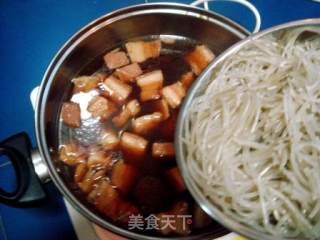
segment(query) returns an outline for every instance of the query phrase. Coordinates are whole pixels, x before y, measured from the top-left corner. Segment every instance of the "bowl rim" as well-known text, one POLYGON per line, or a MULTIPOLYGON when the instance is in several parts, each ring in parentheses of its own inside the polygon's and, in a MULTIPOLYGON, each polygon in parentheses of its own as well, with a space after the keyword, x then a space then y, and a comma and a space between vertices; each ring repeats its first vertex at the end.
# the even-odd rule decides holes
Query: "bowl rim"
MULTIPOLYGON (((117 234, 133 239, 144 239, 148 240, 165 239, 165 237, 148 236, 126 230, 104 219, 95 213, 77 199, 77 198, 65 184, 56 170, 51 157, 51 153, 46 138, 46 134, 45 115, 48 97, 51 87, 53 81, 56 73, 69 53, 83 40, 100 29, 111 23, 128 17, 138 13, 142 14, 155 12, 162 13, 167 13, 169 9, 173 9, 171 13, 189 15, 200 18, 204 18, 210 21, 219 22, 226 25, 230 31, 233 31, 241 40, 250 33, 241 26, 228 18, 216 13, 199 8, 184 4, 172 3, 148 3, 144 4, 133 5, 113 11, 94 20, 86 25, 73 35, 60 49, 54 57, 47 69, 42 80, 37 98, 35 114, 35 126, 37 142, 42 159, 44 159, 49 169, 49 174, 55 185, 72 206, 80 213, 92 222, 117 234)), ((199 234, 197 235, 189 236, 185 239, 196 239, 208 237, 208 233, 199 234)), ((169 239, 180 239, 183 237, 173 237, 169 239)))
MULTIPOLYGON (((175 144, 177 164, 187 187, 193 197, 205 212, 218 222, 230 230, 250 239, 269 240, 274 240, 275 236, 256 231, 230 218, 229 218, 210 202, 204 195, 199 187, 191 181, 185 164, 183 158, 184 150, 184 146, 182 139, 184 128, 183 129, 184 124, 183 123, 186 118, 188 111, 193 100, 199 93, 199 88, 205 88, 203 85, 207 86, 209 79, 217 66, 223 62, 227 58, 240 50, 253 41, 274 33, 280 31, 298 27, 316 26, 320 26, 320 18, 308 18, 289 22, 271 27, 257 33, 253 34, 241 41, 233 45, 217 57, 198 77, 189 90, 180 109, 177 121, 175 133, 175 144)), ((288 239, 297 240, 301 238, 285 238, 288 239)))

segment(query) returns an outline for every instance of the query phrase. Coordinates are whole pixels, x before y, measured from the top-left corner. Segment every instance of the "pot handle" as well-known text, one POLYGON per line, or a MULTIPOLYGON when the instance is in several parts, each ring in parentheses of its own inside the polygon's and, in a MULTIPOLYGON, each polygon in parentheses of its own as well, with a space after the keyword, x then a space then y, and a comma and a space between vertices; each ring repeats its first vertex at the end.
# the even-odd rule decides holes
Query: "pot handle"
POLYGON ((12 192, 8 192, 0 188, 0 202, 5 204, 17 207, 23 207, 32 206, 36 202, 41 200, 45 198, 46 196, 40 181, 34 169, 31 156, 31 143, 29 138, 26 133, 23 132, 12 136, 0 143, 0 156, 4 155, 8 157, 11 162, 13 167, 15 171, 16 179, 16 189, 12 192))
POLYGON ((254 33, 258 32, 260 31, 261 23, 261 16, 259 12, 255 6, 251 3, 249 1, 243 0, 198 0, 193 2, 189 5, 193 6, 197 6, 201 4, 203 4, 205 9, 207 10, 211 10, 209 8, 209 2, 218 2, 216 1, 232 2, 237 3, 246 7, 253 13, 255 20, 255 26, 253 31, 251 32, 254 33))

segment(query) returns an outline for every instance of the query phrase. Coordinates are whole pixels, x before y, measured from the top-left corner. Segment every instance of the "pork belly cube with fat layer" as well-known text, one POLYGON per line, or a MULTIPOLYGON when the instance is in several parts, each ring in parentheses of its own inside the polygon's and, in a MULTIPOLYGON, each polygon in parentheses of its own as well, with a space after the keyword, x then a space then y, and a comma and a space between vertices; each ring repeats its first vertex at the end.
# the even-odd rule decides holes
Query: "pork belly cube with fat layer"
POLYGON ((191 72, 188 72, 182 75, 180 79, 179 80, 182 84, 185 89, 188 89, 192 84, 195 79, 195 74, 194 76, 193 72, 189 71, 191 72))
POLYGON ((215 57, 215 56, 213 53, 207 46, 203 45, 198 45, 200 46, 196 46, 194 50, 185 57, 186 60, 190 66, 195 75, 199 75, 208 65, 215 57))
POLYGON ((155 70, 151 72, 149 72, 147 73, 142 75, 137 78, 137 84, 141 89, 141 91, 154 90, 158 90, 162 88, 164 79, 163 74, 161 70, 155 70))
POLYGON ((98 77, 99 82, 103 82, 107 76, 108 75, 104 72, 97 72, 99 73, 95 73, 94 75, 97 79, 98 77))
POLYGON ((188 217, 183 217, 189 215, 189 207, 187 202, 183 201, 178 201, 180 202, 175 203, 171 209, 167 212, 157 214, 159 230, 158 228, 158 232, 159 231, 164 235, 168 235, 173 233, 184 236, 188 235, 191 233, 190 222, 188 221, 188 217), (168 216, 172 216, 172 224, 170 225, 166 224, 167 215, 168 216))
POLYGON ((150 58, 155 58, 159 56, 161 51, 161 41, 159 40, 155 40, 153 41, 144 41, 128 42, 125 46, 132 62, 143 62, 146 60, 150 58))
POLYGON ((79 104, 71 102, 64 102, 62 106, 61 115, 61 117, 65 125, 72 128, 79 128, 81 124, 81 121, 80 108, 79 104))
POLYGON ((109 100, 101 96, 95 96, 89 103, 87 109, 92 115, 95 118, 99 117, 102 122, 106 121, 109 117, 117 111, 117 109, 115 105, 109 100))
POLYGON ((172 184, 177 192, 182 192, 186 191, 186 187, 183 180, 182 176, 181 176, 178 168, 176 167, 173 168, 168 170, 166 173, 167 180, 172 184))
POLYGON ((126 132, 124 132, 121 137, 121 139, 120 143, 121 147, 124 151, 136 156, 141 156, 145 154, 148 143, 148 141, 142 137, 138 135, 132 133, 126 132))
POLYGON ((121 68, 116 69, 115 73, 114 71, 115 76, 119 78, 121 81, 128 82, 133 82, 136 78, 142 74, 142 71, 138 63, 132 63, 132 64, 125 66, 121 68))
POLYGON ((156 112, 151 114, 140 116, 142 117, 137 118, 132 121, 132 128, 133 132, 138 134, 140 135, 144 135, 148 133, 154 129, 159 126, 159 124, 163 121, 162 114, 158 112, 156 112))
POLYGON ((124 161, 120 159, 115 165, 112 171, 112 175, 111 179, 112 183, 113 184, 123 193, 125 194, 132 190, 132 188, 136 182, 138 178, 139 174, 137 168, 129 164, 124 163, 124 161))
POLYGON ((120 113, 112 119, 112 121, 116 127, 121 127, 125 125, 128 121, 130 118, 135 116, 141 111, 141 107, 139 103, 136 99, 130 101, 125 105, 120 113))
POLYGON ((117 206, 119 202, 121 199, 119 194, 113 186, 106 180, 101 180, 98 185, 96 189, 91 192, 88 196, 88 200, 93 203, 95 204, 96 208, 114 221, 117 219, 118 215, 118 211, 117 206))
POLYGON ((143 103, 144 102, 152 100, 156 100, 160 98, 161 97, 160 92, 161 87, 162 89, 163 84, 163 80, 164 80, 162 71, 160 70, 157 70, 150 72, 140 76, 137 80, 137 85, 141 88, 140 99, 143 103))
POLYGON ((82 76, 72 79, 72 81, 74 84, 74 92, 78 92, 82 91, 83 92, 87 92, 97 87, 99 82, 101 81, 100 77, 96 75, 92 75, 94 76, 82 76))
POLYGON ((74 181, 77 183, 81 182, 86 174, 88 170, 88 167, 86 163, 81 163, 77 165, 75 169, 74 177, 74 181))
POLYGON ((152 104, 152 109, 155 109, 156 111, 161 113, 162 114, 162 118, 163 120, 167 120, 170 116, 170 112, 168 104, 164 99, 159 99, 161 100, 153 101, 152 104))
POLYGON ((135 99, 133 100, 132 100, 129 102, 128 103, 126 106, 126 108, 132 117, 136 116, 141 110, 141 107, 139 102, 135 99))
POLYGON ((95 169, 90 167, 84 176, 81 182, 78 183, 79 188, 85 193, 88 193, 94 189, 94 185, 98 182, 104 177, 106 172, 104 169, 100 170, 95 169))
POLYGON ((108 180, 103 179, 99 183, 97 187, 88 195, 88 201, 94 203, 97 209, 115 222, 120 224, 124 226, 128 226, 129 216, 131 215, 138 216, 136 215, 141 214, 139 210, 136 206, 129 202, 121 198, 120 194, 118 192, 111 184, 108 180))
POLYGON ((113 131, 109 129, 107 130, 105 129, 101 131, 100 139, 99 144, 102 145, 103 149, 108 151, 109 150, 114 150, 119 144, 120 140, 116 133, 113 131))
POLYGON ((164 157, 173 157, 175 156, 175 152, 174 145, 172 142, 164 142, 160 143, 153 143, 152 148, 152 156, 155 157, 159 158, 164 157))
POLYGON ((109 97, 116 102, 121 104, 122 103, 128 98, 132 91, 132 87, 113 76, 109 76, 104 82, 103 87, 104 87, 105 95, 109 97))
POLYGON ((89 168, 97 168, 101 169, 103 168, 107 168, 110 166, 111 166, 112 161, 111 154, 107 154, 101 149, 97 147, 92 147, 90 150, 90 151, 87 164, 89 168))
POLYGON ((60 160, 61 160, 68 165, 73 166, 85 161, 87 156, 84 148, 82 147, 78 144, 74 142, 70 142, 72 143, 65 144, 60 147, 59 152, 59 156, 60 160))
POLYGON ((161 97, 160 91, 158 90, 142 90, 140 94, 140 101, 143 102, 154 100, 160 99, 161 97))
POLYGON ((121 67, 125 65, 129 64, 129 60, 125 52, 123 51, 113 51, 108 53, 104 56, 104 60, 106 65, 109 69, 113 69, 121 67))
POLYGON ((163 98, 167 101, 171 108, 175 108, 179 107, 182 101, 186 94, 186 91, 182 84, 183 83, 178 82, 167 86, 162 89, 162 94, 163 98))

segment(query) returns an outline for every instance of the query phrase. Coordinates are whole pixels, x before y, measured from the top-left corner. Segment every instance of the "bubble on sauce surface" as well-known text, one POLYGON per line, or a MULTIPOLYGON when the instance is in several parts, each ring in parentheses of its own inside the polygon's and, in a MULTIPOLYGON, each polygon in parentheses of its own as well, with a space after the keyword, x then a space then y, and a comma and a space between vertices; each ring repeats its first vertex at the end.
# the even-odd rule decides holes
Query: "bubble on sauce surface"
POLYGON ((100 137, 100 134, 103 127, 99 119, 95 118, 89 118, 82 120, 81 128, 77 128, 73 130, 71 138, 76 140, 81 144, 85 146, 95 144, 99 141, 100 137))

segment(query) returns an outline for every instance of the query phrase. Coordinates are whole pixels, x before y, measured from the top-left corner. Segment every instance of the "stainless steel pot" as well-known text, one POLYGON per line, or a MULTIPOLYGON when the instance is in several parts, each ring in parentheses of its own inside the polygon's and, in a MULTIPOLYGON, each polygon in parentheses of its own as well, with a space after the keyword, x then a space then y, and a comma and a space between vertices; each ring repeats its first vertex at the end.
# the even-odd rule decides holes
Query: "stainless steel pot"
MULTIPOLYGON (((180 110, 175 135, 175 143, 177 162, 188 189, 192 195, 205 211, 214 219, 229 229, 251 239, 268 240, 274 240, 276 236, 274 236, 261 232, 255 230, 230 218, 221 211, 218 205, 216 205, 210 201, 208 199, 200 188, 192 181, 185 162, 186 147, 181 140, 184 136, 184 120, 188 114, 188 110, 194 98, 204 92, 211 80, 217 66, 221 66, 225 60, 231 57, 235 53, 244 48, 253 41, 274 34, 280 34, 285 31, 299 27, 316 26, 320 26, 320 19, 307 19, 305 20, 296 21, 273 27, 259 33, 254 34, 242 41, 234 45, 218 57, 198 78, 196 82, 189 91, 180 110)), ((289 238, 292 240, 304 240, 300 237, 295 238, 289 238)))
MULTIPOLYGON (((60 113, 62 102, 66 100, 72 86, 70 79, 78 75, 83 69, 94 68, 98 63, 95 59, 102 59, 103 54, 129 39, 146 36, 172 35, 182 38, 190 38, 203 43, 210 47, 216 54, 220 54, 231 45, 248 36, 249 32, 230 20, 217 14, 197 8, 179 4, 166 4, 160 3, 139 5, 122 9, 106 15, 94 21, 83 28, 72 37, 61 49, 52 61, 45 74, 40 87, 36 108, 35 125, 40 156, 36 151, 32 155, 38 173, 42 173, 41 179, 46 180, 46 170, 40 159, 44 160, 48 168, 51 178, 64 196, 72 205, 76 209, 91 221, 111 231, 131 239, 162 239, 158 237, 148 236, 127 231, 107 221, 91 208, 72 190, 71 177, 64 173, 63 166, 58 159, 59 134, 58 130, 60 113)), ((26 134, 19 134, 1 142, 0 154, 9 155, 17 172, 18 188, 13 194, 0 191, 0 201, 16 206, 26 204, 44 197, 40 182, 33 169, 30 148, 30 142, 26 134)), ((209 229, 205 231, 199 232, 187 237, 180 237, 175 239, 203 239, 220 235, 216 230, 209 229)))

